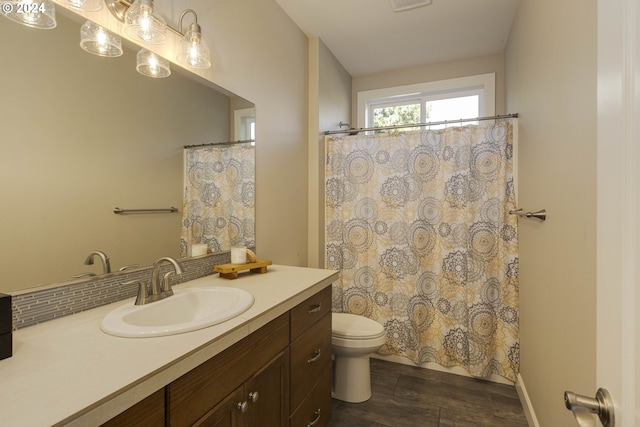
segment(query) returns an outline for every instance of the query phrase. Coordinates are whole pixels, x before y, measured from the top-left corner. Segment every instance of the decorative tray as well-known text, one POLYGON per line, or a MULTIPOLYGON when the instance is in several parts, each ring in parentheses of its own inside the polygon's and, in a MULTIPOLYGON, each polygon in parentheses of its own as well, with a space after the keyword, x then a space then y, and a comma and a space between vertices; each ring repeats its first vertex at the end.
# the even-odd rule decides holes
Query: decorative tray
POLYGON ((258 259, 254 262, 248 262, 245 264, 233 264, 231 263, 216 265, 213 268, 214 271, 220 273, 221 277, 229 279, 237 279, 239 272, 248 270, 252 273, 257 273, 262 274, 267 273, 267 266, 272 265, 272 261, 260 259, 258 259))

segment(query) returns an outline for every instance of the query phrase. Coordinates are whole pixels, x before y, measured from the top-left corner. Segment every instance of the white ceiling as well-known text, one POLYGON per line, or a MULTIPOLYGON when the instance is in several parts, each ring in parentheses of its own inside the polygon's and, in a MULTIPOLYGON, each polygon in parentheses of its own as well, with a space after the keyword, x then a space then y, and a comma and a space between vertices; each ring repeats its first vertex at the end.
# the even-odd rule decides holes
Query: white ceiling
POLYGON ((309 36, 318 36, 353 77, 414 66, 486 55, 504 51, 511 26, 520 0, 435 0, 429 5, 394 13, 389 0, 276 0, 297 25, 309 36))

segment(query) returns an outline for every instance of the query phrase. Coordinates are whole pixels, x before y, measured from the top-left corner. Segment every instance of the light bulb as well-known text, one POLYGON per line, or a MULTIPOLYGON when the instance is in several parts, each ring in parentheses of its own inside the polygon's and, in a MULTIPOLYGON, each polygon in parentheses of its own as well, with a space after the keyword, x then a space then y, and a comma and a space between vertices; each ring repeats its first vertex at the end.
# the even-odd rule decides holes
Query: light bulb
POLYGON ((151 31, 151 19, 150 12, 147 7, 143 7, 143 12, 139 22, 139 27, 138 34, 140 38, 146 41, 150 41, 153 37, 151 31))
POLYGON ((197 65, 199 53, 198 44, 192 42, 190 45, 189 52, 188 61, 192 66, 197 65))
POLYGON ((97 33, 96 36, 96 40, 97 46, 100 52, 104 53, 107 49, 107 35, 104 30, 100 28, 97 33))
POLYGON ((151 56, 153 57, 150 57, 148 64, 150 72, 153 76, 157 76, 159 71, 158 68, 158 61, 156 57, 155 56, 151 56))

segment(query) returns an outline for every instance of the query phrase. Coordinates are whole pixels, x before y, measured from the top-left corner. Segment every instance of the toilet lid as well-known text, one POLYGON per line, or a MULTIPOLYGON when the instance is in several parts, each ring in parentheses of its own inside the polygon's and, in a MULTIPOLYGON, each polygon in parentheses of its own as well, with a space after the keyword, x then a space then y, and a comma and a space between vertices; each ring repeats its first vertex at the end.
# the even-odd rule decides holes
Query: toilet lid
POLYGON ((332 313, 332 335, 339 338, 360 339, 366 339, 377 338, 384 335, 384 329, 382 325, 371 319, 362 316, 345 313, 332 313))

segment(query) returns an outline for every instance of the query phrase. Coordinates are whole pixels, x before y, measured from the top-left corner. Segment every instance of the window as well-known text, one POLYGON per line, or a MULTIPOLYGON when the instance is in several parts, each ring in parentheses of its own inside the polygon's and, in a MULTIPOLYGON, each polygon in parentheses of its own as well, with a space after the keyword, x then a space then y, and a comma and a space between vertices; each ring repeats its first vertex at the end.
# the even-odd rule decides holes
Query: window
MULTIPOLYGON (((391 88, 358 92, 358 127, 373 127, 390 126, 404 124, 433 122, 495 115, 495 73, 391 88)), ((463 125, 457 123, 447 125, 463 125)), ((432 128, 445 127, 441 125, 432 128)))
POLYGON ((235 139, 243 141, 250 140, 255 140, 255 108, 248 108, 244 109, 234 110, 235 135, 235 139))

